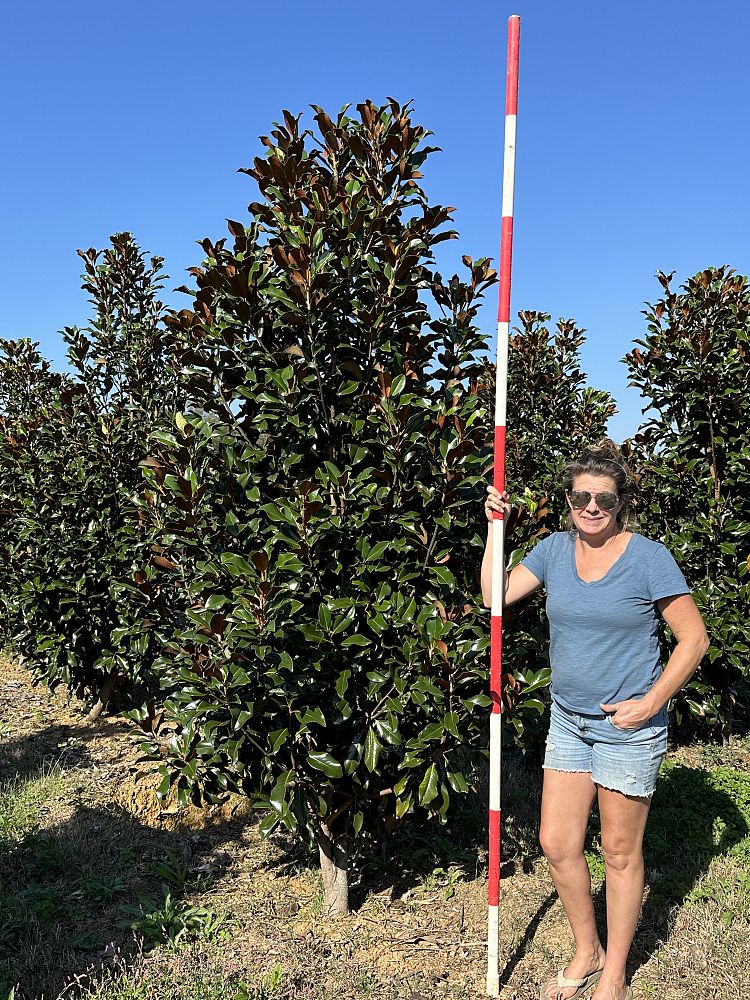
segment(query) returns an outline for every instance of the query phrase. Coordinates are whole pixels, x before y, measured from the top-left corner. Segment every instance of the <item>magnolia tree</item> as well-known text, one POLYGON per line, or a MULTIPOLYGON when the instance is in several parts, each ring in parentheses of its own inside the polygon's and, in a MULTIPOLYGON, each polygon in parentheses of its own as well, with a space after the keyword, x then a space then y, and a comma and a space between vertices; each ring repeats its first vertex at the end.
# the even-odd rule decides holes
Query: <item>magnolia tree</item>
POLYGON ((731 732, 734 705, 739 691, 748 694, 748 656, 747 623, 750 612, 749 542, 750 532, 750 291, 748 279, 723 266, 698 272, 676 291, 672 287, 673 275, 657 274, 664 296, 645 310, 648 333, 626 357, 632 385, 638 388, 647 402, 646 419, 630 446, 640 474, 640 518, 644 529, 670 547, 685 574, 706 623, 711 645, 703 665, 675 700, 676 717, 720 729, 726 739, 731 732))
POLYGON ((63 391, 70 392, 71 381, 67 375, 54 372, 38 350, 38 344, 26 339, 0 341, 0 602, 3 638, 7 645, 18 653, 34 630, 29 618, 33 613, 33 582, 36 575, 46 572, 39 565, 38 539, 33 536, 37 508, 45 502, 42 469, 49 457, 45 453, 45 429, 55 426, 54 405, 63 391))
POLYGON ((4 412, 0 442, 0 480, 4 512, 2 585, 6 637, 40 681, 95 695, 91 719, 100 713, 116 685, 143 676, 163 644, 147 611, 158 595, 135 586, 145 536, 134 500, 143 479, 137 463, 146 453, 148 432, 172 416, 178 403, 176 379, 167 355, 159 289, 161 258, 147 262, 130 234, 113 235, 110 249, 78 251, 85 264, 84 289, 90 293, 95 315, 85 331, 71 326, 63 331, 71 374, 56 375, 27 340, 0 344, 4 412))
POLYGON ((269 152, 246 171, 258 184, 263 200, 251 204, 248 223, 229 222, 231 241, 203 242, 207 260, 195 271, 195 305, 170 319, 183 352, 181 388, 189 403, 169 433, 154 433, 141 509, 152 521, 155 558, 148 579, 167 578, 184 591, 187 609, 159 666, 169 698, 136 714, 147 734, 146 754, 161 761, 163 795, 173 785, 182 799, 213 800, 234 789, 269 811, 261 826, 266 833, 280 824, 319 847, 328 909, 346 912, 348 861, 359 840, 378 837, 410 811, 445 816, 452 793, 467 792, 466 750, 486 746, 487 618, 479 597, 478 572, 483 540, 479 532, 489 425, 477 387, 483 369, 476 354, 487 347, 474 322, 483 293, 496 278, 487 261, 464 258, 467 278, 444 281, 434 269, 434 246, 449 237, 450 208, 430 205, 419 183, 429 133, 412 121, 410 110, 391 101, 384 107, 360 104, 356 118, 342 111, 335 120, 316 107, 317 132, 304 131, 289 113, 264 142, 269 152))

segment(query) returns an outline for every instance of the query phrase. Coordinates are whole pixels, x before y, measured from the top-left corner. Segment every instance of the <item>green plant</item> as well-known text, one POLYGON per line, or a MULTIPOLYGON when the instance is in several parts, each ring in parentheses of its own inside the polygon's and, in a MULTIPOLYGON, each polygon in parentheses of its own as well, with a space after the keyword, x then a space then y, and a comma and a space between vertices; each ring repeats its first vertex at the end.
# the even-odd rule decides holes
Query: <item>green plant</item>
POLYGON ((302 130, 290 114, 265 141, 269 154, 250 170, 265 200, 252 205, 250 224, 229 222, 233 243, 204 241, 206 261, 193 271, 198 288, 193 308, 170 317, 181 355, 182 392, 190 404, 169 431, 153 432, 153 454, 142 463, 147 483, 141 509, 152 522, 158 580, 184 593, 187 610, 158 664, 167 696, 161 716, 154 706, 132 714, 148 734, 143 751, 162 766, 161 795, 175 785, 180 799, 216 800, 231 790, 245 791, 266 814, 264 833, 282 824, 319 850, 328 906, 345 912, 347 859, 359 840, 381 838, 410 810, 444 818, 451 795, 468 791, 461 761, 486 745, 487 629, 476 586, 482 541, 476 533, 489 418, 478 397, 479 350, 486 345, 474 322, 483 293, 496 279, 486 260, 465 260, 468 278, 445 281, 433 269, 435 245, 448 237, 449 209, 430 206, 419 184, 427 134, 395 101, 379 109, 369 102, 359 106, 359 122, 342 111, 335 122, 317 108, 318 137, 302 130))
POLYGON ((382 989, 381 984, 376 975, 370 970, 365 970, 359 976, 355 982, 355 989, 361 994, 365 996, 370 996, 378 992, 382 989))
POLYGON ((40 681, 98 695, 90 717, 97 718, 115 688, 145 675, 162 641, 154 633, 148 607, 157 597, 141 574, 143 531, 132 497, 141 483, 138 461, 146 454, 148 433, 176 410, 175 380, 167 351, 160 299, 161 258, 152 258, 149 265, 130 234, 113 235, 110 249, 78 251, 85 264, 84 289, 89 292, 96 314, 85 331, 69 326, 63 332, 71 374, 55 375, 30 341, 0 341, 0 602, 6 638, 40 681))
POLYGON ((270 970, 262 975, 260 982, 255 988, 245 983, 240 983, 237 991, 232 1000, 267 1000, 277 994, 284 977, 283 968, 277 961, 270 970))
POLYGON ((175 899, 167 891, 162 900, 157 901, 138 893, 139 905, 123 904, 119 908, 126 917, 117 926, 135 931, 148 945, 165 944, 175 946, 197 939, 207 940, 226 939, 230 933, 232 922, 227 913, 218 913, 205 907, 193 906, 182 900, 175 899))
POLYGON ((425 891, 429 892, 441 889, 443 899, 447 900, 451 898, 455 895, 455 888, 461 882, 463 873, 460 868, 452 866, 446 869, 443 865, 434 868, 423 882, 422 887, 425 891))
POLYGON ((99 906, 104 906, 108 904, 119 894, 127 891, 127 882, 122 875, 114 874, 109 875, 95 872, 84 877, 79 888, 74 890, 70 894, 71 899, 89 900, 99 906))
POLYGON ((601 853, 600 849, 586 849, 585 855, 590 874, 594 878, 603 881, 606 873, 604 860, 601 853))
POLYGON ((151 867, 152 873, 163 880, 175 889, 184 889, 188 879, 189 865, 187 860, 172 851, 168 851, 165 858, 154 862, 151 867))
POLYGON ((39 771, 26 777, 16 777, 0 787, 0 849, 23 842, 27 850, 32 853, 39 848, 40 861, 60 850, 57 840, 51 834, 38 830, 42 810, 46 809, 48 802, 63 795, 67 787, 66 778, 58 763, 42 763, 39 771))
MULTIPOLYGON (((669 759, 663 763, 644 838, 644 852, 647 870, 651 872, 651 898, 657 907, 680 905, 687 899, 705 898, 705 892, 714 892, 715 881, 707 887, 701 882, 713 858, 722 858, 741 871, 750 857, 750 775, 729 767, 719 767, 710 771, 686 766, 669 759)), ((604 869, 599 850, 599 822, 596 813, 587 838, 587 858, 592 874, 603 878, 604 869)))
POLYGON ((16 653, 13 636, 25 635, 26 625, 21 591, 23 585, 22 560, 30 555, 31 547, 20 544, 20 516, 25 495, 36 490, 38 478, 32 471, 38 456, 38 440, 41 428, 51 420, 51 405, 71 383, 69 376, 50 371, 50 363, 38 352, 38 345, 25 338, 0 342, 0 554, 0 603, 4 644, 8 653, 16 653))
MULTIPOLYGON (((179 955, 167 954, 155 955, 145 961, 127 960, 124 955, 117 955, 113 962, 98 970, 80 985, 69 983, 61 995, 65 997, 74 992, 81 1000, 160 1000, 164 998, 175 1000, 235 1000, 242 985, 234 972, 227 972, 226 963, 221 961, 221 949, 208 949, 198 942, 180 949, 179 955)), ((255 992, 250 992, 249 996, 256 1000, 255 992)))
MULTIPOLYGON (((750 339, 750 283, 726 266, 699 271, 675 292, 671 286, 673 275, 656 274, 665 295, 645 310, 648 333, 625 358, 632 385, 639 389, 648 403, 647 419, 630 445, 639 475, 640 500, 639 515, 645 530, 668 545, 683 570, 705 622, 712 645, 698 672, 674 700, 675 715, 680 723, 729 737, 737 695, 747 700, 749 681, 747 623, 750 610, 750 367, 747 356, 750 339)), ((664 656, 668 656, 672 638, 664 631, 664 656)))

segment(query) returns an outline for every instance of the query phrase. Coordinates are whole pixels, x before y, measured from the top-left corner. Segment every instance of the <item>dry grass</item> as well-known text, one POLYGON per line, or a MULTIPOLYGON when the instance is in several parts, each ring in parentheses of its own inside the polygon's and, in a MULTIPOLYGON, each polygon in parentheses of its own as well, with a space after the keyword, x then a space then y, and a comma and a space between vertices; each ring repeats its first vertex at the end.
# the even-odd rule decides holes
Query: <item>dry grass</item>
MULTIPOLYGON (((385 854, 366 858, 353 891, 355 913, 338 923, 322 918, 320 878, 307 857, 281 838, 261 841, 254 822, 237 801, 220 810, 181 813, 154 800, 152 785, 134 785, 135 749, 126 724, 106 719, 93 728, 82 721, 82 707, 30 686, 27 675, 7 661, 0 668, 0 892, 0 1000, 16 982, 16 999, 78 997, 93 1000, 322 1000, 326 998, 474 998, 484 995, 486 867, 484 809, 478 801, 467 803, 446 828, 405 830, 385 854), (139 895, 147 899, 140 931, 157 910, 173 935, 189 926, 177 946, 147 944, 122 926, 124 906, 136 904, 139 895)), ((748 938, 750 910, 750 742, 744 739, 727 748, 691 747, 671 755, 654 805, 647 848, 649 886, 631 968, 635 997, 736 1000, 750 981, 748 938)), ((503 782, 506 814, 502 909, 503 996, 510 1000, 536 1000, 540 982, 567 960, 571 946, 570 932, 536 844, 539 772, 510 762, 503 782)), ((604 905, 595 828, 589 845, 600 916, 604 905)))

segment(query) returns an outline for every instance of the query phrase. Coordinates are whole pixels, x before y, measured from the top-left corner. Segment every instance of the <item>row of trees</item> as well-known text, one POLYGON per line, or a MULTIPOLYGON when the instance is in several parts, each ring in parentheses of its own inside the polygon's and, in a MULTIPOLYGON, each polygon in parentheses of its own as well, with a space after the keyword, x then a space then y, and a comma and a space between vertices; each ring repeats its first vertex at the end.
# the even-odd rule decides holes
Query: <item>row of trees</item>
MULTIPOLYGON (((192 309, 169 311, 159 299, 162 260, 145 257, 129 234, 118 234, 105 251, 82 253, 95 316, 86 330, 65 329, 71 373, 55 373, 28 340, 0 342, 0 599, 7 642, 42 682, 94 694, 94 716, 114 696, 144 731, 143 753, 161 769, 161 794, 176 787, 180 801, 216 801, 231 791, 245 793, 264 811, 263 831, 282 825, 319 849, 329 907, 347 910, 347 861, 359 841, 377 839, 414 812, 445 818, 452 795, 468 791, 472 762, 485 750, 489 637, 477 576, 486 533, 481 501, 491 465, 494 370, 483 355, 491 345, 477 327, 477 310, 496 277, 487 260, 463 259, 465 274, 444 280, 435 268, 434 247, 449 237, 450 209, 430 205, 419 183, 429 134, 395 101, 379 108, 368 102, 334 120, 315 107, 316 134, 288 114, 264 141, 269 151, 247 171, 260 188, 247 224, 229 221, 230 240, 204 241, 205 261, 193 270, 192 309)), ((673 293, 664 277, 665 298, 648 310, 649 336, 625 360, 654 414, 629 447, 640 480, 639 530, 666 540, 689 577, 714 639, 708 662, 676 705, 679 719, 729 731, 740 681, 748 676, 741 622, 747 613, 748 427, 746 344, 750 293, 746 279, 714 268, 673 293)), ((524 311, 511 345, 508 474, 519 508, 511 526, 514 562, 543 534, 560 526, 559 477, 563 461, 604 431, 615 401, 586 385, 579 358, 584 333, 568 320, 549 330, 549 315, 524 311)), ((505 733, 528 745, 540 730, 549 671, 542 602, 537 595, 506 617, 505 733)))
POLYGON ((723 266, 699 272, 676 291, 672 288, 673 274, 657 274, 664 295, 644 311, 648 333, 626 357, 632 383, 652 405, 647 419, 629 445, 634 465, 639 470, 640 518, 647 532, 664 541, 676 557, 693 589, 712 642, 705 662, 676 703, 676 719, 699 718, 726 738, 731 734, 735 705, 740 698, 745 713, 750 703, 750 645, 746 631, 750 608, 750 286, 748 279, 723 266))

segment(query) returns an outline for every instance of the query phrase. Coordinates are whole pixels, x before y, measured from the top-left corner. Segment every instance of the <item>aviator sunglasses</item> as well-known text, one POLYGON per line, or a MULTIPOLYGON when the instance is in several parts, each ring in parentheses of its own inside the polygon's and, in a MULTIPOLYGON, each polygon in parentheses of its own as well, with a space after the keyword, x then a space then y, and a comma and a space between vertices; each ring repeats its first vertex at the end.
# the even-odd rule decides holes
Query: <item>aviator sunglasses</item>
MULTIPOLYGON (((619 501, 619 497, 614 493, 608 492, 600 492, 593 495, 597 505, 601 510, 608 511, 613 510, 619 501)), ((592 497, 590 491, 573 491, 567 494, 572 507, 577 510, 585 508, 589 503, 592 497)))

